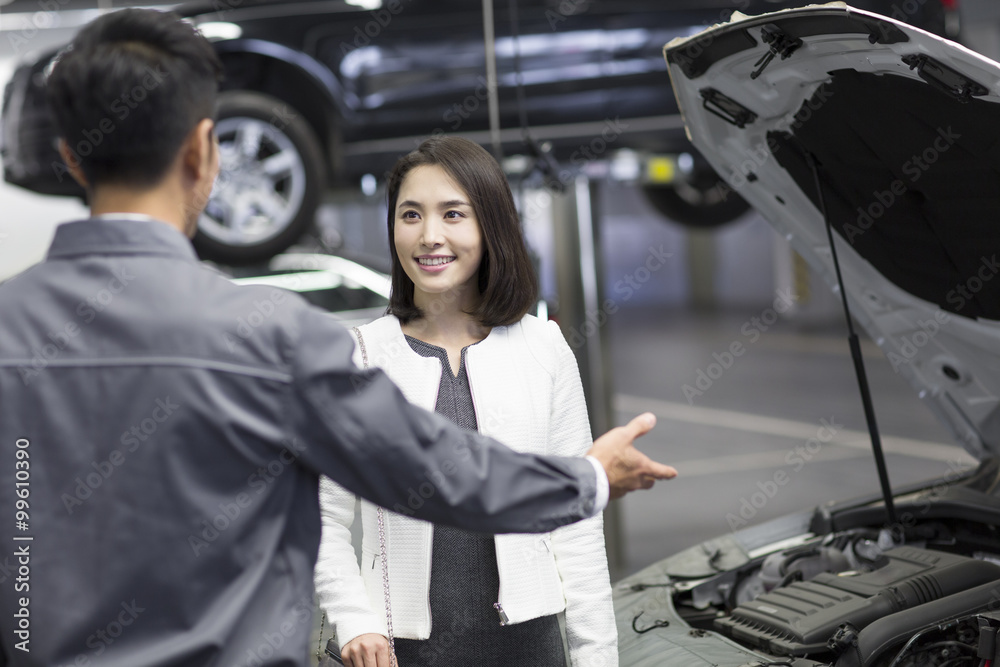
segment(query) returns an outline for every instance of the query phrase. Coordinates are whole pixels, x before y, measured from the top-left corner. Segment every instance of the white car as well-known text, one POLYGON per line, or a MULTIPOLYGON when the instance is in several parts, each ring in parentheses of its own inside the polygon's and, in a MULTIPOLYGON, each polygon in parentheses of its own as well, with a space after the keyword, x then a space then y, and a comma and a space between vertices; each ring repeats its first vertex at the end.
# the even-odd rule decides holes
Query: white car
POLYGON ((269 261, 266 271, 232 278, 233 283, 243 284, 267 285, 296 292, 312 304, 326 310, 348 328, 365 324, 384 315, 389 300, 390 280, 388 275, 364 264, 344 257, 315 253, 302 253, 291 252, 275 256, 269 261))
MULTIPOLYGON (((816 507, 757 526, 737 518, 732 533, 667 558, 615 585, 622 666, 730 667, 775 665, 856 667, 987 666, 1000 664, 1000 494, 996 455, 1000 448, 1000 77, 1000 65, 958 45, 893 20, 835 3, 734 19, 664 48, 671 79, 691 140, 734 191, 753 205, 843 298, 849 316, 875 340, 897 370, 980 464, 973 471, 949 470, 939 479, 905 489, 890 488, 891 472, 876 453, 884 488, 863 499, 833 503, 818 497, 816 507)), ((872 433, 878 433, 858 352, 855 364, 872 433)))

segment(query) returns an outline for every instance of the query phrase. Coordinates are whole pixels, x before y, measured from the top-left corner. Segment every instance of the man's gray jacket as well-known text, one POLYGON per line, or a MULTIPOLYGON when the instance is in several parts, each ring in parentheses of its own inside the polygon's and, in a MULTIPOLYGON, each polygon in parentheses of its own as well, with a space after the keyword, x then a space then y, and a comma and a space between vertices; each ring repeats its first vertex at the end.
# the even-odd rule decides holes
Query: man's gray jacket
POLYGON ((488 532, 540 532, 592 515, 596 475, 588 460, 524 456, 411 405, 380 371, 362 371, 352 364, 353 340, 335 320, 292 294, 267 287, 238 287, 198 262, 187 239, 167 224, 153 220, 95 219, 60 226, 46 260, 0 287, 0 526, 0 644, 10 665, 219 666, 304 666, 311 627, 313 569, 320 535, 316 479, 321 472, 366 499, 425 519, 488 532))

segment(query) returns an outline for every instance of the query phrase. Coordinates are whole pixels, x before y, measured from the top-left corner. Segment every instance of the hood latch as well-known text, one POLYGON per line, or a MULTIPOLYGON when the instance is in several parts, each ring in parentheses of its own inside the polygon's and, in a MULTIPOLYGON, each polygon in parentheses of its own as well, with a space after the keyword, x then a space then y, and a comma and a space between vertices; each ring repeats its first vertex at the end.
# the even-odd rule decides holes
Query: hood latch
POLYGON ((786 59, 796 50, 803 45, 802 39, 791 36, 784 32, 775 24, 765 24, 761 31, 761 38, 769 47, 769 51, 762 56, 755 64, 755 71, 750 74, 751 79, 756 79, 762 74, 764 70, 776 56, 786 59))
POLYGON ((915 69, 920 77, 930 85, 962 103, 968 103, 972 97, 984 96, 990 92, 987 88, 963 74, 923 54, 912 54, 902 57, 902 62, 908 65, 910 69, 915 69))

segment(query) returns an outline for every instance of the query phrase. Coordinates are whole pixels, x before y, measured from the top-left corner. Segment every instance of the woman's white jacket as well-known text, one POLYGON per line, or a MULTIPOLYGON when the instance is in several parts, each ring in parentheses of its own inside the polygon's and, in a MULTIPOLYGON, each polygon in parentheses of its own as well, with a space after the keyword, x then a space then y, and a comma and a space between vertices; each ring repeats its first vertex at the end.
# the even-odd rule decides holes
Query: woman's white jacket
MULTIPOLYGON (((574 356, 557 325, 527 315, 516 325, 493 328, 487 338, 467 350, 466 364, 479 431, 521 452, 580 457, 590 448, 592 440, 581 381, 574 356)), ((511 624, 565 611, 570 656, 573 667, 618 666, 617 637, 600 515, 544 534, 507 534, 495 536, 500 585, 499 602, 511 624)), ((315 581, 321 605, 342 646, 363 633, 387 633, 375 505, 360 501, 363 534, 360 570, 349 532, 354 519, 356 496, 324 477, 319 485, 323 528, 315 581)), ((440 470, 426 470, 427 483, 409 490, 409 508, 396 507, 396 512, 384 512, 394 636, 415 639, 428 639, 431 629, 429 598, 433 525, 398 512, 418 508, 434 490, 434 478, 449 474, 447 461, 440 470)), ((395 317, 387 316, 360 328, 370 366, 382 368, 412 403, 434 411, 443 366, 437 358, 422 357, 410 348, 395 317)), ((360 347, 355 350, 355 363, 362 365, 360 347)), ((469 452, 455 451, 456 461, 469 452)))

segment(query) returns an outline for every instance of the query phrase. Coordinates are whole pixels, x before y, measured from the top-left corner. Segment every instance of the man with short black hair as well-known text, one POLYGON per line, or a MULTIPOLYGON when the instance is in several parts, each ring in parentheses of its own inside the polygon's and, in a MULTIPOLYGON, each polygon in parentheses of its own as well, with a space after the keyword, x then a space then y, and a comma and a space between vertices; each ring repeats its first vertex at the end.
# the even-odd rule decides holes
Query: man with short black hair
POLYGON ((93 217, 59 227, 46 260, 0 287, 0 453, 0 514, 15 533, 0 546, 0 645, 9 665, 120 665, 124 666, 305 665, 312 607, 312 573, 320 537, 316 480, 321 472, 365 498, 390 507, 420 498, 419 518, 489 532, 541 532, 593 515, 611 498, 676 474, 637 452, 631 442, 654 425, 650 414, 599 438, 587 459, 524 456, 410 405, 381 371, 363 371, 352 364, 353 340, 333 319, 295 296, 267 287, 238 287, 198 262, 189 242, 218 172, 219 152, 211 119, 221 65, 207 41, 177 17, 149 10, 125 10, 104 16, 82 30, 51 73, 49 85, 67 168, 87 190, 93 217))

